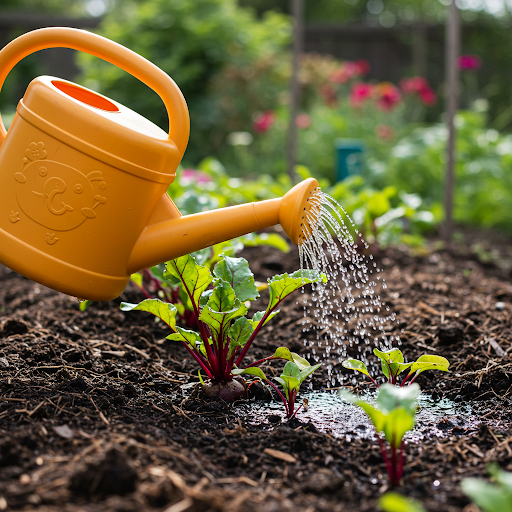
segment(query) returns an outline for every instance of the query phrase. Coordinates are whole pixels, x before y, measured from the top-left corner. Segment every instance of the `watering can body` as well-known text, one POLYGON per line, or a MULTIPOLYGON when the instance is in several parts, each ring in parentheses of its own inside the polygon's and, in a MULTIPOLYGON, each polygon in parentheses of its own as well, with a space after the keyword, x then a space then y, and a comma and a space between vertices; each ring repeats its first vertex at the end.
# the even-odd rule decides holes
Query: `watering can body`
POLYGON ((236 236, 281 222, 296 244, 301 231, 299 219, 308 198, 316 188, 316 180, 309 180, 285 198, 242 205, 183 217, 165 191, 172 182, 188 141, 189 121, 186 103, 178 87, 164 72, 127 48, 88 32, 66 28, 52 28, 33 31, 10 43, 0 53, 0 87, 11 68, 26 55, 42 48, 64 46, 88 52, 122 67, 151 87, 162 97, 169 116, 169 134, 130 109, 110 99, 67 81, 52 77, 39 77, 32 81, 17 108, 17 112, 7 134, 0 122, 0 262, 24 275, 56 290, 86 299, 107 300, 117 297, 124 289, 132 272, 236 236))

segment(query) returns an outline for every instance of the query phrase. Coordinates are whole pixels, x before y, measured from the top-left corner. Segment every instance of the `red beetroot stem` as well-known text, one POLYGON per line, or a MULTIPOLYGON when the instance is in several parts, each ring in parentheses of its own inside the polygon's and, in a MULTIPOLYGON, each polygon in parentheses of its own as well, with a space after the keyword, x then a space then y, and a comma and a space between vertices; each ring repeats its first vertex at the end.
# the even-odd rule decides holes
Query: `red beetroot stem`
POLYGON ((397 469, 398 476, 397 479, 398 483, 399 483, 401 479, 403 474, 404 462, 404 445, 403 440, 400 445, 399 452, 398 468, 397 469))
POLYGON ((397 480, 397 463, 396 452, 396 448, 393 443, 391 446, 391 456, 392 476, 391 475, 390 480, 392 487, 394 487, 398 486, 399 482, 399 480, 397 480))
POLYGON ((181 342, 189 352, 200 365, 206 373, 209 378, 213 378, 213 377, 212 373, 208 367, 208 363, 205 361, 203 361, 202 355, 197 353, 192 349, 191 349, 185 341, 181 340, 180 339, 181 342))
POLYGON ((393 474, 393 470, 388 456, 384 441, 383 441, 378 432, 376 433, 381 452, 383 459, 384 460, 390 481, 392 481, 393 474))
POLYGON ((270 356, 255 362, 251 363, 245 367, 243 369, 259 365, 269 360, 276 360, 281 359, 279 360, 284 360, 288 361, 288 359, 282 358, 280 357, 276 358, 272 356, 270 356))
POLYGON ((289 415, 289 407, 288 402, 286 398, 274 384, 269 380, 267 382, 270 384, 277 393, 285 406, 287 417, 291 417, 289 415))
POLYGON ((378 383, 369 375, 368 376, 375 386, 378 388, 380 387, 378 383))
POLYGON ((419 374, 420 373, 416 373, 416 374, 412 380, 410 381, 409 385, 411 385, 415 380, 419 374))
MULTIPOLYGON (((411 376, 412 372, 410 372, 404 379, 402 382, 400 387, 403 387, 406 382, 409 378, 411 376)), ((410 385, 413 381, 415 380, 411 381, 412 382, 408 384, 410 385)))

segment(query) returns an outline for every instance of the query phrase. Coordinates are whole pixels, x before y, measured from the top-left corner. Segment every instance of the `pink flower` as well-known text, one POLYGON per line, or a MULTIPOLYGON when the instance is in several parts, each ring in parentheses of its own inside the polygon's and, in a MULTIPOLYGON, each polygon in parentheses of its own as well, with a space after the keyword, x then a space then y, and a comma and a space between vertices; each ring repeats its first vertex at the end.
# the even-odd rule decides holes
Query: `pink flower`
POLYGON ((375 127, 375 133, 378 137, 383 139, 385 140, 389 140, 393 138, 395 134, 394 135, 394 131, 390 126, 386 125, 380 124, 375 127))
POLYGON ((366 60, 364 59, 360 59, 354 62, 358 70, 358 75, 363 76, 369 73, 371 69, 370 63, 366 60))
POLYGON ((417 94, 422 102, 426 105, 430 106, 434 105, 437 101, 437 96, 436 94, 429 85, 427 80, 423 77, 418 76, 409 78, 405 77, 401 79, 400 83, 400 87, 405 94, 412 95, 417 94))
POLYGON ((400 86, 403 92, 407 94, 414 94, 419 92, 424 89, 429 87, 428 81, 423 77, 418 76, 409 78, 405 77, 400 80, 400 86))
POLYGON ((301 114, 296 117, 296 124, 299 129, 304 129, 308 128, 311 124, 311 119, 309 115, 305 114, 301 114))
POLYGON ((468 70, 473 71, 479 69, 481 66, 481 60, 478 56, 474 55, 463 55, 458 58, 458 68, 461 70, 468 70))
POLYGON ((340 68, 334 71, 330 74, 329 79, 332 83, 341 84, 345 83, 354 78, 360 74, 360 69, 357 63, 350 61, 345 61, 340 68))
POLYGON ((257 114, 254 119, 253 126, 255 132, 261 134, 267 132, 271 128, 275 121, 275 113, 271 110, 267 110, 267 111, 257 114))
POLYGON ((193 183, 191 182, 200 183, 204 183, 211 182, 212 178, 207 174, 201 171, 193 169, 183 169, 180 176, 181 180, 184 184, 193 183))
POLYGON ((350 96, 350 102, 353 107, 358 107, 368 99, 371 97, 374 88, 371 84, 363 83, 357 83, 353 85, 350 96))
POLYGON ((397 87, 392 84, 388 82, 383 82, 375 87, 376 93, 376 102, 379 109, 386 111, 390 111, 394 109, 397 104, 401 102, 401 94, 397 87))
POLYGON ((422 102, 427 106, 432 106, 436 104, 437 102, 437 96, 435 92, 429 87, 425 87, 427 88, 424 88, 419 91, 419 95, 422 102))
POLYGON ((333 88, 332 86, 327 84, 328 85, 323 85, 320 89, 320 93, 324 100, 328 107, 334 107, 337 103, 337 97, 336 92, 333 88))

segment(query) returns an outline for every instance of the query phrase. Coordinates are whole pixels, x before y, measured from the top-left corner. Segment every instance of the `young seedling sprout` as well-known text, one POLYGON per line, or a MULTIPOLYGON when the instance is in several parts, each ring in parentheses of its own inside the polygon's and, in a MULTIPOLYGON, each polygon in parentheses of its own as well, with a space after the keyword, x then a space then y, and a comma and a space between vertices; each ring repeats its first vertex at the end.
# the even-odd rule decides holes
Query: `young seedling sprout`
MULTIPOLYGON (((374 353, 381 361, 382 372, 387 379, 389 384, 404 386, 406 383, 410 385, 414 382, 418 375, 427 370, 438 370, 448 372, 449 364, 448 360, 444 357, 433 355, 422 355, 416 361, 408 363, 404 363, 404 358, 402 352, 397 348, 392 348, 386 351, 381 351, 375 348, 374 353), (400 384, 398 382, 398 375, 406 370, 410 370, 400 384), (413 376, 411 380, 408 379, 413 376)), ((345 368, 354 370, 362 373, 369 377, 373 383, 378 389, 379 385, 369 373, 365 364, 361 361, 354 359, 347 359, 342 364, 345 368)))
MULTIPOLYGON (((185 329, 176 325, 177 308, 174 304, 162 302, 158 299, 147 299, 138 304, 121 303, 122 311, 139 310, 149 312, 163 320, 174 332, 167 339, 180 341, 186 348, 210 380, 203 388, 209 396, 231 401, 241 397, 245 391, 243 384, 233 378, 232 369, 241 367, 248 350, 262 327, 278 313, 277 306, 291 293, 304 285, 321 280, 326 282, 326 276, 314 271, 300 270, 290 275, 286 274, 275 276, 268 280, 269 302, 266 310, 255 313, 250 320, 247 316, 249 303, 260 296, 247 261, 242 258, 234 258, 223 255, 213 270, 213 276, 208 267, 198 264, 192 256, 188 255, 167 262, 163 277, 171 283, 180 282, 180 286, 197 318, 198 331, 185 329)), ((251 368, 269 359, 286 359, 282 354, 287 354, 290 361, 294 361, 294 355, 287 351, 251 364, 251 368)))
POLYGON ((321 366, 321 363, 311 366, 309 362, 296 354, 290 353, 288 349, 282 347, 277 350, 275 355, 279 353, 281 359, 289 359, 285 365, 280 376, 274 378, 283 388, 284 394, 280 391, 274 383, 267 378, 260 368, 248 367, 242 370, 233 370, 233 374, 251 374, 268 383, 276 392, 284 404, 286 412, 286 416, 289 420, 294 417, 303 405, 308 405, 306 400, 295 410, 296 397, 300 389, 301 384, 317 369, 321 366))
POLYGON ((393 487, 398 486, 402 476, 404 463, 403 440, 405 433, 413 428, 415 421, 415 416, 417 408, 417 400, 420 390, 419 385, 415 383, 405 387, 399 387, 386 383, 381 386, 374 406, 345 390, 339 391, 342 398, 362 408, 369 417, 375 427, 376 433, 383 459, 385 463, 390 482, 393 487))

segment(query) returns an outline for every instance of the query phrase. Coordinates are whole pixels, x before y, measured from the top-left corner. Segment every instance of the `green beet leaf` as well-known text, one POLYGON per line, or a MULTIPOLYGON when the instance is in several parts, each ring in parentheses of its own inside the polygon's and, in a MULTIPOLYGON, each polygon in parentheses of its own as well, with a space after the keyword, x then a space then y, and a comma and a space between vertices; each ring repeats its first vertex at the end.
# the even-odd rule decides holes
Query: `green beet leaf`
POLYGON ((312 366, 306 361, 307 367, 301 370, 299 366, 294 362, 288 361, 284 367, 280 377, 275 379, 286 389, 290 391, 295 390, 298 392, 303 381, 317 369, 322 364, 319 364, 312 366))
POLYGON ((142 287, 143 281, 143 275, 137 272, 135 273, 130 275, 130 278, 138 287, 142 287))
POLYGON ((376 402, 384 413, 390 412, 398 408, 403 408, 411 414, 414 414, 417 408, 417 399, 420 392, 420 388, 418 384, 414 383, 409 386, 397 387, 386 383, 381 386, 379 392, 376 402))
POLYGON ((182 285, 187 294, 194 304, 199 304, 200 297, 212 281, 212 276, 208 268, 204 266, 198 265, 192 256, 186 255, 167 262, 164 277, 170 280, 178 280, 182 285))
POLYGON ((267 380, 267 378, 261 369, 257 367, 248 367, 250 368, 240 369, 233 369, 231 372, 232 375, 239 375, 246 374, 253 375, 260 378, 262 380, 267 380))
POLYGON ((93 301, 89 300, 82 300, 79 304, 79 309, 81 312, 85 311, 88 307, 93 301))
POLYGON ((206 306, 202 310, 200 314, 199 319, 208 325, 218 338, 225 339, 227 335, 230 322, 234 318, 242 316, 247 313, 247 307, 236 298, 234 290, 229 283, 219 278, 214 278, 214 288, 206 306))
POLYGON ((447 359, 441 356, 431 355, 423 355, 418 358, 418 360, 411 365, 410 373, 418 372, 418 374, 424 371, 429 370, 438 370, 448 372, 449 370, 449 363, 447 359))
POLYGON ((386 416, 383 431, 388 442, 396 448, 400 446, 402 439, 406 432, 410 430, 414 427, 415 419, 415 414, 401 407, 392 411, 386 416))
POLYGON ((404 434, 414 426, 414 419, 417 406, 417 398, 419 394, 419 387, 416 383, 406 388, 399 388, 390 384, 383 384, 379 390, 379 394, 376 401, 376 406, 369 404, 346 390, 341 390, 339 394, 343 399, 360 407, 365 411, 374 425, 376 431, 384 433, 386 438, 395 448, 399 446, 404 434))
POLYGON ((275 352, 271 358, 278 359, 284 359, 295 363, 299 369, 301 371, 307 368, 311 367, 310 363, 305 359, 293 352, 293 354, 287 347, 279 347, 275 352))
POLYGON ((462 481, 461 486, 463 492, 481 509, 485 512, 512 512, 512 492, 508 489, 477 478, 467 478, 462 481))
POLYGON ((267 311, 272 310, 282 300, 288 295, 302 286, 313 282, 317 282, 321 279, 324 284, 327 280, 326 274, 320 274, 316 271, 308 270, 298 270, 290 275, 286 274, 278 275, 268 280, 270 297, 267 311))
POLYGON ((512 493, 512 472, 508 472, 501 469, 495 462, 489 465, 488 471, 496 482, 506 488, 510 492, 512 493))
POLYGON ((165 338, 172 341, 185 341, 192 349, 196 349, 197 347, 201 345, 202 341, 200 334, 194 331, 190 330, 184 329, 176 325, 177 332, 170 335, 165 338))
POLYGON ((235 321, 232 325, 229 331, 230 345, 228 357, 230 357, 234 350, 238 347, 243 347, 247 342, 254 331, 254 329, 250 321, 244 316, 242 316, 235 321))
POLYGON ((255 285, 253 273, 250 271, 248 262, 243 258, 234 258, 226 256, 214 267, 214 272, 215 276, 229 283, 233 289, 237 298, 241 301, 254 300, 259 297, 259 293, 255 285))
POLYGON ((247 307, 236 299, 232 310, 219 312, 214 310, 208 305, 202 309, 199 319, 200 320, 208 325, 218 338, 225 339, 228 333, 228 328, 232 319, 243 316, 247 313, 247 307))
POLYGON ((212 248, 210 247, 206 247, 208 248, 201 249, 190 254, 198 265, 205 265, 212 256, 212 248))
POLYGON ((290 376, 296 378, 298 381, 300 378, 300 370, 298 366, 293 362, 289 361, 285 365, 283 369, 281 377, 286 376, 290 376))
POLYGON ((379 498, 378 503, 379 508, 384 512, 426 512, 423 506, 417 501, 394 492, 388 492, 379 498))
POLYGON ((403 353, 397 348, 393 348, 387 351, 381 351, 376 348, 374 350, 374 354, 381 359, 382 370, 386 378, 390 379, 390 374, 394 376, 398 375, 401 371, 398 363, 404 363, 403 353))
MULTIPOLYGON (((254 314, 252 319, 251 322, 254 328, 258 325, 264 316, 266 312, 264 311, 259 311, 254 314)), ((262 327, 267 323, 275 316, 279 313, 279 310, 275 310, 270 313, 263 324, 262 327)))
POLYGON ((176 320, 177 308, 172 304, 163 302, 158 299, 147 299, 138 304, 121 303, 120 309, 123 311, 145 311, 151 313, 159 318, 163 321, 174 331, 176 331, 176 320))
POLYGON ((290 393, 295 389, 299 389, 300 385, 299 379, 295 377, 287 375, 282 375, 278 377, 273 378, 282 386, 288 401, 290 398, 290 393))
POLYGON ((300 384, 310 375, 317 369, 321 366, 321 363, 320 363, 313 366, 311 366, 307 367, 300 371, 300 375, 299 380, 300 384))
POLYGON ((272 358, 279 359, 283 359, 294 362, 293 361, 293 359, 291 351, 286 347, 279 347, 275 352, 272 357, 272 358))
POLYGON ((467 478, 462 481, 461 486, 464 493, 469 496, 476 505, 485 512, 512 512, 512 473, 502 470, 495 462, 489 465, 488 470, 496 484, 481 479, 467 478))
POLYGON ((180 284, 180 280, 174 277, 171 278, 170 276, 165 277, 164 274, 166 267, 166 263, 161 263, 150 268, 151 275, 160 282, 162 286, 169 286, 175 287, 180 284))
MULTIPOLYGON (((299 370, 303 371, 304 370, 310 367, 311 367, 310 363, 304 358, 293 352, 292 353, 292 358, 294 363, 298 366, 299 370)), ((316 368, 320 365, 316 365, 315 369, 316 371, 316 368)))
MULTIPOLYGON (((214 311, 221 312, 226 312, 230 311, 234 308, 237 298, 234 290, 228 282, 219 278, 213 278, 213 291, 208 301, 207 306, 214 311)), ((241 302, 242 301, 238 301, 237 304, 241 302)))
POLYGON ((348 369, 350 369, 358 371, 370 377, 369 373, 365 364, 362 362, 358 360, 353 359, 350 359, 343 361, 342 366, 348 369))

